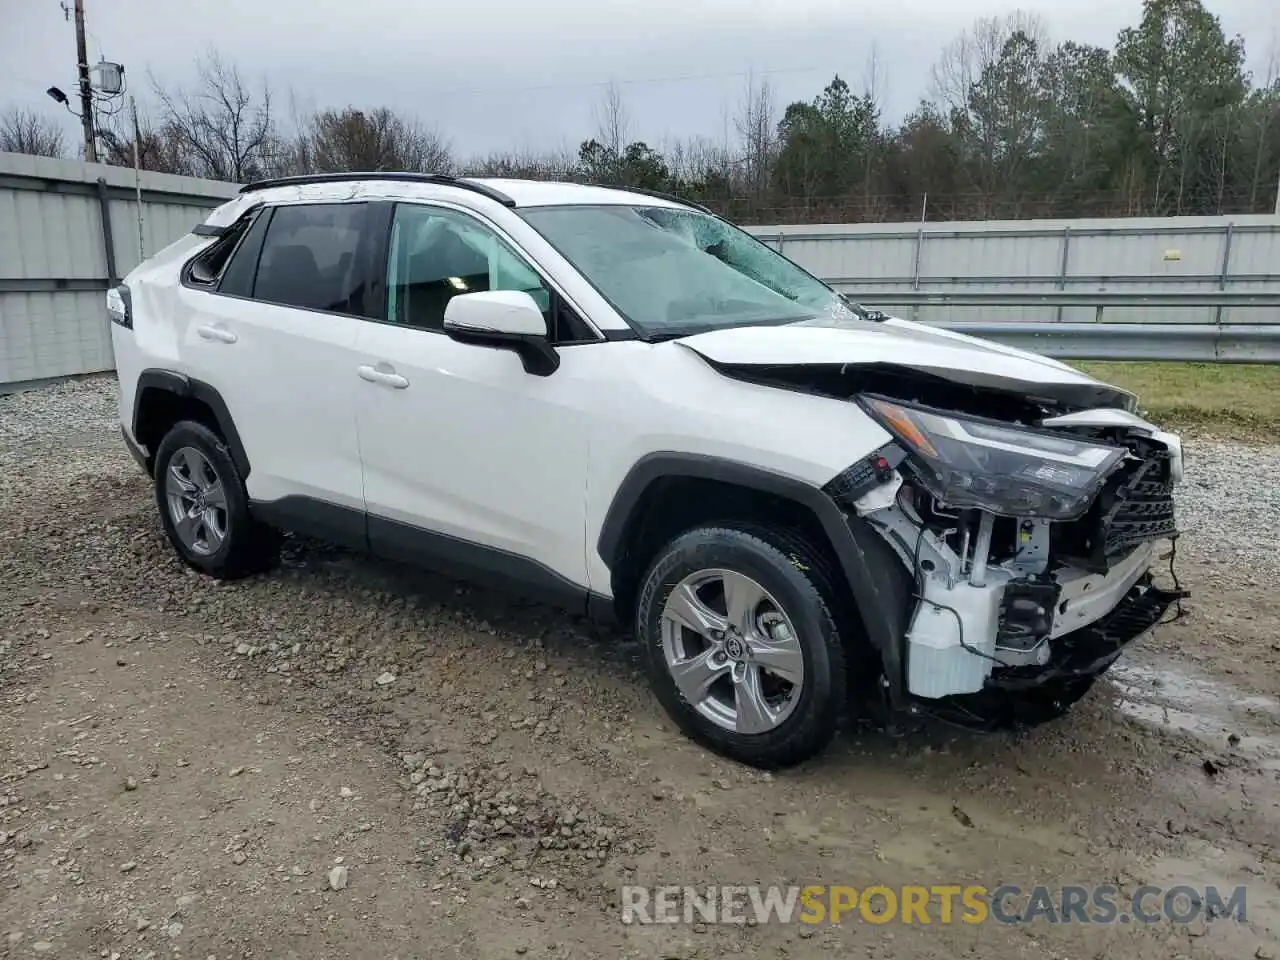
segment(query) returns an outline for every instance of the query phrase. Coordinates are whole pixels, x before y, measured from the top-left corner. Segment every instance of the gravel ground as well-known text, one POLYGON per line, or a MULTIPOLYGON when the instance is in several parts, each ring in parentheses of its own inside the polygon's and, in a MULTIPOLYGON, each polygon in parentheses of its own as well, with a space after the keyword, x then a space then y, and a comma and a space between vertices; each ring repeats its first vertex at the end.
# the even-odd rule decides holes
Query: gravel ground
POLYGON ((1251 585, 1271 584, 1280 576, 1280 550, 1275 549, 1280 533, 1280 444, 1248 444, 1201 438, 1188 442, 1185 480, 1178 490, 1177 501, 1180 527, 1192 534, 1185 540, 1189 557, 1209 563, 1233 565, 1244 573, 1251 585))
POLYGON ((160 532, 149 486, 118 442, 114 380, 94 378, 0 401, 0 948, 13 956, 198 957, 753 957, 1228 958, 1280 956, 1280 721, 1275 544, 1280 537, 1279 448, 1196 440, 1181 497, 1180 575, 1195 595, 1181 621, 1156 629, 1068 719, 1024 735, 983 738, 925 726, 896 737, 850 728, 821 760, 774 777, 721 761, 679 737, 648 695, 626 638, 551 610, 295 539, 275 573, 222 586, 180 567, 160 532), (617 911, 622 883, 1000 883, 1247 884, 1249 922, 1109 926, 1010 925, 623 926, 617 911))
POLYGON ((69 435, 85 434, 100 438, 119 430, 117 408, 118 390, 114 376, 92 376, 64 381, 44 388, 0 396, 0 447, 8 455, 20 455, 22 444, 64 442, 69 435))

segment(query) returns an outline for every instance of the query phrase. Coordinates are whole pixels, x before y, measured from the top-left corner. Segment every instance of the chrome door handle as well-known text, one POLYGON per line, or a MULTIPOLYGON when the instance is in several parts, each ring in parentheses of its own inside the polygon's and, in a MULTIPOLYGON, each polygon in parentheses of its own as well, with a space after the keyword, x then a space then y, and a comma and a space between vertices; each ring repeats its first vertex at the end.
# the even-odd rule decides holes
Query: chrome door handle
POLYGON ((234 333, 223 327, 205 325, 197 328, 197 333, 202 339, 221 342, 230 344, 236 342, 238 338, 234 333))
POLYGON ((358 375, 366 381, 392 387, 398 389, 406 389, 409 385, 409 381, 404 377, 395 373, 391 370, 385 370, 369 365, 362 365, 358 367, 358 375))

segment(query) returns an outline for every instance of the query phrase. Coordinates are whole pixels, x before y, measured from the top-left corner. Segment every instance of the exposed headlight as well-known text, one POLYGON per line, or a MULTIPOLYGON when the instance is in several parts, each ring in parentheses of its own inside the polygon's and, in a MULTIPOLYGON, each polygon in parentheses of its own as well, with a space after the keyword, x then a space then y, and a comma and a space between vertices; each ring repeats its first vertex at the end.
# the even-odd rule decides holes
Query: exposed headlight
POLYGON ((955 508, 977 508, 999 515, 1069 521, 1085 513, 1104 482, 1128 453, 1123 448, 921 407, 879 397, 864 396, 859 399, 864 409, 907 447, 913 475, 938 501, 955 508))

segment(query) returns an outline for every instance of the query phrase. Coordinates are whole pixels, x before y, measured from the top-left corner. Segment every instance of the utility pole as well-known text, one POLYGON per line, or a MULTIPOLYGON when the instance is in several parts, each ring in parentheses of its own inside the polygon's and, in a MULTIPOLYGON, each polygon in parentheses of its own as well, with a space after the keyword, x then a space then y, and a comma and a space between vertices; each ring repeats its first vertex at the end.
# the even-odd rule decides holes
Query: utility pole
POLYGON ((97 163, 97 157, 93 110, 93 97, 89 71, 85 29, 84 0, 74 0, 74 10, 77 50, 77 57, 85 156, 86 162, 97 163))

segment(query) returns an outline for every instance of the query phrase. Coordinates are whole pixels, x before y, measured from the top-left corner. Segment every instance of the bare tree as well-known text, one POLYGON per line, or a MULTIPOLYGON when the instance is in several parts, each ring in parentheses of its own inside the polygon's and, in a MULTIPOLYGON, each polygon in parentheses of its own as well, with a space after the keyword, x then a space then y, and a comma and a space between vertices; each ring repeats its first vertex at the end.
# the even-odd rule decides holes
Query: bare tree
MULTIPOLYGON (((863 78, 863 98, 870 106, 873 117, 881 117, 884 108, 888 85, 887 69, 879 53, 878 43, 873 41, 867 56, 863 78)), ((876 122, 870 131, 866 160, 863 166, 863 195, 870 205, 873 192, 873 181, 879 173, 884 152, 884 136, 880 123, 876 122)))
POLYGON ((62 157, 66 154, 65 133, 56 124, 33 111, 13 107, 0 114, 0 152, 9 152, 51 157, 62 157))
POLYGON ((97 132, 100 143, 98 154, 101 162, 111 165, 134 167, 136 144, 137 164, 143 170, 190 176, 197 173, 193 165, 193 159, 178 131, 166 123, 158 123, 143 110, 139 110, 135 123, 132 113, 119 112, 99 124, 97 132))
MULTIPOLYGON (((1250 211, 1264 209, 1260 205, 1260 190, 1264 192, 1272 184, 1264 181, 1263 174, 1266 164, 1271 133, 1280 118, 1280 45, 1274 36, 1268 54, 1265 78, 1260 88, 1251 95, 1252 114, 1255 119, 1250 132, 1255 139, 1250 185, 1249 206, 1250 211)), ((1280 215, 1280 180, 1275 185, 1275 212, 1280 215)))
POLYGON ((931 72, 931 90, 934 100, 949 111, 967 112, 975 89, 982 80, 997 64, 1008 40, 1017 33, 1023 34, 1042 48, 1048 43, 1048 33, 1043 20, 1036 14, 1016 10, 1005 17, 978 18, 970 29, 957 37, 946 46, 931 72))
POLYGON ((863 84, 863 92, 878 111, 883 111, 888 91, 888 75, 886 66, 879 52, 878 41, 872 41, 864 69, 863 84))
POLYGON ((600 99, 593 108, 593 115, 596 125, 596 141, 615 156, 622 156, 630 139, 630 116, 622 97, 620 89, 616 82, 610 81, 600 99))
POLYGON ((734 162, 729 152, 722 144, 705 137, 694 137, 684 140, 677 140, 666 146, 663 152, 673 179, 686 184, 704 184, 718 177, 727 185, 732 176, 734 162))
POLYGON ((348 107, 340 110, 328 109, 313 114, 304 124, 295 140, 293 157, 289 167, 297 172, 375 171, 380 170, 449 173, 454 165, 450 147, 437 132, 398 115, 386 107, 369 110, 348 107))
POLYGON ((743 149, 743 172, 749 194, 753 199, 760 200, 767 191, 778 147, 776 127, 775 107, 772 90, 767 78, 756 79, 753 73, 749 72, 734 124, 743 149))
POLYGON ((540 180, 572 180, 578 172, 577 156, 567 146, 552 151, 540 152, 527 148, 520 148, 495 152, 483 157, 472 158, 461 165, 469 176, 505 177, 540 180))
POLYGON ((139 115, 136 132, 131 121, 120 119, 108 126, 98 128, 98 134, 102 144, 98 153, 102 162, 112 165, 133 167, 135 162, 135 138, 137 142, 137 160, 140 169, 181 175, 191 175, 195 172, 192 167, 191 158, 180 135, 168 125, 155 125, 149 118, 139 115))
POLYGON ((215 50, 197 59, 197 82, 194 89, 166 90, 152 78, 152 84, 160 104, 162 125, 173 131, 190 157, 192 166, 197 174, 214 179, 242 182, 264 175, 270 167, 269 150, 276 132, 272 112, 272 94, 265 82, 256 92, 246 81, 237 67, 224 61, 215 50))
POLYGON ((1048 35, 1042 20, 1036 15, 1017 10, 1004 18, 979 18, 970 29, 946 46, 932 72, 933 93, 946 114, 967 162, 964 168, 987 206, 1017 190, 1020 171, 1028 166, 1042 139, 1043 61, 1048 35))

